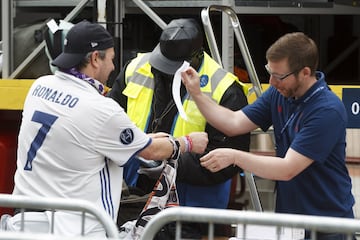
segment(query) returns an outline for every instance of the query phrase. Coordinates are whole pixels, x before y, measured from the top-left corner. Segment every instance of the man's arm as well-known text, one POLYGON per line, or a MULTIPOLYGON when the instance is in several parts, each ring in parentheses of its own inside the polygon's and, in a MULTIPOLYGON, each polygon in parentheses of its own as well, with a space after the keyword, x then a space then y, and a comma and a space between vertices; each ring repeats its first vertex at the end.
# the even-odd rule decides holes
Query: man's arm
POLYGON ((200 81, 198 73, 194 69, 190 67, 184 72, 182 72, 182 80, 187 90, 190 94, 201 112, 205 117, 208 122, 213 126, 224 133, 229 136, 233 136, 247 133, 257 128, 257 126, 240 110, 234 111, 218 104, 209 97, 202 93, 200 89, 200 81))
POLYGON ((236 165, 260 177, 268 179, 286 181, 290 180, 297 175, 315 161, 297 152, 290 147, 284 158, 278 157, 258 155, 251 153, 228 148, 219 148, 213 151, 212 151, 201 158, 201 165, 214 172, 218 171, 223 168, 230 165, 236 165))
MULTIPOLYGON (((152 135, 152 142, 148 146, 138 153, 139 156, 145 159, 156 160, 161 160, 168 159, 176 157, 180 153, 186 152, 186 145, 185 140, 181 137, 176 139, 169 135, 165 133, 157 133, 152 135)), ((208 141, 208 137, 207 133, 203 132, 193 132, 188 135, 190 137, 192 146, 192 152, 197 153, 202 153, 205 151, 208 141)))
MULTIPOLYGON (((200 165, 199 158, 204 154, 184 153, 179 160, 177 175, 177 181, 185 182, 190 184, 199 185, 212 185, 221 183, 231 178, 236 174, 237 174, 242 170, 238 167, 229 166, 218 172, 211 172, 200 165)), ((206 153, 214 149, 222 147, 228 147, 245 151, 249 151, 250 141, 250 134, 239 135, 231 137, 227 136, 207 123, 205 131, 208 133, 209 138, 209 142, 206 153)), ((242 108, 248 104, 246 96, 242 88, 238 83, 233 83, 226 91, 220 102, 220 105, 235 111, 242 108)))

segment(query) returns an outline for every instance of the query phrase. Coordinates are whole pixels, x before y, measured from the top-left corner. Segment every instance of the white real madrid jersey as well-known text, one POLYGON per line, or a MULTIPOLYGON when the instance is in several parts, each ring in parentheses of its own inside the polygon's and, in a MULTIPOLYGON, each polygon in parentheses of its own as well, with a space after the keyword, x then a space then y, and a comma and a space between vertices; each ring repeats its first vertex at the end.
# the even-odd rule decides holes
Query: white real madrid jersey
MULTIPOLYGON (((15 176, 15 187, 13 193, 17 195, 70 198, 87 200, 96 204, 116 220, 121 196, 123 173, 122 167, 130 158, 149 144, 151 139, 131 122, 122 108, 113 100, 100 95, 94 87, 82 80, 61 72, 57 71, 55 76, 44 76, 34 82, 26 97, 18 141, 17 164, 17 170, 15 176)), ((67 220, 57 222, 55 229, 65 234, 79 233, 80 229, 71 229, 76 225, 67 220)), ((88 223, 86 231, 91 232, 100 226, 95 222, 85 221, 88 223)))

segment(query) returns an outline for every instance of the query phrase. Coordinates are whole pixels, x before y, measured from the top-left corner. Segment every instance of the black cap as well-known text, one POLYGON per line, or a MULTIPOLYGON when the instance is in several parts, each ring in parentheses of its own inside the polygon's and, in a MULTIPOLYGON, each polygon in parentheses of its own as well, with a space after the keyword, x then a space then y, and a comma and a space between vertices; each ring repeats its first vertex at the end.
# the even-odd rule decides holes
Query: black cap
POLYGON ((177 19, 172 21, 164 28, 160 38, 159 43, 152 52, 149 61, 151 66, 169 75, 173 75, 176 71, 182 64, 184 60, 190 60, 193 53, 202 48, 203 40, 202 33, 198 24, 195 19, 177 19))
POLYGON ((102 26, 98 24, 89 22, 85 20, 74 25, 69 31, 66 36, 64 40, 64 51, 57 57, 53 60, 51 64, 60 68, 69 69, 77 65, 81 62, 88 52, 91 52, 95 50, 105 50, 114 47, 113 39, 109 32, 102 26))

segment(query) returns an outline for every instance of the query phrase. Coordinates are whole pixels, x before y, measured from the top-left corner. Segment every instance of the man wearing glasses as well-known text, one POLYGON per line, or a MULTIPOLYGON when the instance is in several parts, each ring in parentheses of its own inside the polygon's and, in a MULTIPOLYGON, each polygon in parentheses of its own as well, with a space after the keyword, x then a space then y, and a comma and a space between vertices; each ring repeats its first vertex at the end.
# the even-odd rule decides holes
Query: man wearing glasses
MULTIPOLYGON (((353 208, 354 198, 351 192, 352 185, 345 161, 347 114, 342 102, 329 88, 326 83, 324 74, 316 70, 318 66, 318 50, 314 41, 301 32, 285 34, 279 39, 267 50, 266 57, 268 63, 265 67, 270 76, 269 80, 270 88, 252 104, 237 111, 232 111, 217 105, 199 90, 199 79, 195 71, 190 68, 182 73, 183 82, 202 113, 211 125, 228 135, 244 134, 260 127, 264 132, 273 125, 276 144, 276 156, 262 156, 238 150, 227 148, 215 149, 200 159, 202 165, 211 171, 216 172, 230 165, 236 165, 261 177, 277 181, 276 188, 276 212, 350 218, 354 218, 353 208)), ((320 240, 341 239, 347 239, 344 234, 319 232, 316 239, 320 240)), ((310 239, 310 233, 305 230, 305 238, 310 239)))

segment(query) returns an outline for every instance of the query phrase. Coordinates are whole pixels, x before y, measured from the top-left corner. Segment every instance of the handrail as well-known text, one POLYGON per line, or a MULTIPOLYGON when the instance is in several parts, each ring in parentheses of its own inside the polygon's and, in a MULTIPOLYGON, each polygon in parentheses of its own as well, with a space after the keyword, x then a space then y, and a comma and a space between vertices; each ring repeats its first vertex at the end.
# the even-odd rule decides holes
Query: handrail
MULTIPOLYGON (((3 207, 18 208, 22 210, 21 213, 24 213, 23 209, 35 209, 48 210, 53 211, 53 215, 56 210, 66 210, 73 211, 82 212, 84 217, 86 212, 96 217, 103 226, 106 232, 108 237, 113 238, 119 238, 118 230, 116 225, 109 215, 107 215, 104 211, 100 211, 95 205, 88 201, 77 199, 53 198, 33 198, 8 194, 0 194, 0 206, 3 207)), ((53 226, 53 219, 50 224, 53 226)), ((84 218, 82 224, 84 225, 84 218)))
MULTIPOLYGON (((250 225, 262 226, 285 227, 299 229, 306 229, 311 231, 313 240, 316 232, 337 232, 347 234, 348 238, 346 239, 351 239, 352 234, 360 230, 360 221, 357 219, 350 219, 337 217, 315 216, 311 215, 291 214, 267 212, 246 211, 240 210, 200 208, 188 207, 173 207, 162 210, 158 213, 149 221, 144 229, 141 240, 144 239, 153 239, 154 235, 166 224, 175 221, 177 226, 176 233, 181 232, 181 222, 186 222, 209 223, 209 233, 208 240, 213 239, 213 225, 217 223, 226 225, 235 224, 244 226, 244 229, 250 225)), ((242 233, 246 235, 246 230, 242 233)))
POLYGON ((254 179, 254 177, 252 173, 247 171, 244 171, 245 178, 249 186, 249 192, 251 200, 252 203, 255 210, 261 212, 263 211, 262 205, 260 199, 257 188, 256 183, 254 179))
POLYGON ((205 33, 207 40, 210 52, 215 61, 223 67, 222 61, 220 55, 217 45, 216 39, 215 37, 211 23, 209 12, 210 10, 210 5, 207 9, 203 9, 201 12, 201 16, 204 28, 205 33))
POLYGON ((247 45, 240 23, 236 14, 232 8, 228 6, 220 5, 210 5, 210 6, 202 10, 201 15, 204 27, 205 32, 208 42, 211 53, 214 58, 218 63, 222 65, 220 55, 217 47, 216 42, 211 24, 210 17, 210 11, 218 11, 226 13, 228 16, 232 25, 241 53, 244 59, 245 64, 251 81, 253 86, 249 91, 249 93, 255 92, 256 96, 258 97, 262 94, 262 90, 261 85, 259 80, 247 45))
MULTIPOLYGON (((29 56, 27 56, 24 60, 8 77, 4 76, 11 79, 13 78, 17 78, 24 70, 26 66, 32 62, 45 47, 46 45, 45 41, 43 40, 32 52, 29 56)), ((86 5, 91 0, 83 0, 63 19, 66 21, 70 21, 74 19, 77 15, 86 5)), ((3 54, 6 56, 4 57, 9 57, 9 49, 3 49, 3 52, 7 51, 7 54, 3 54)), ((8 66, 3 66, 6 67, 10 67, 8 66)))
MULTIPOLYGON (((19 232, 12 232, 0 231, 0 240, 104 240, 104 238, 95 237, 81 236, 75 237, 69 236, 53 235, 41 233, 26 233, 26 234, 19 232)), ((106 238, 106 240, 119 240, 119 238, 106 238)))
POLYGON ((162 29, 164 29, 167 25, 152 9, 141 0, 131 0, 147 15, 162 29))
MULTIPOLYGON (((262 94, 261 89, 261 85, 258 79, 252 59, 247 46, 246 41, 236 14, 230 7, 221 5, 211 5, 205 9, 201 10, 201 16, 204 27, 205 32, 209 47, 212 56, 222 67, 222 63, 217 45, 210 19, 210 11, 218 11, 225 12, 229 17, 237 40, 249 74, 250 79, 252 83, 252 87, 249 91, 249 95, 253 91, 255 92, 257 97, 258 97, 262 94)), ((245 177, 249 186, 250 195, 252 203, 256 211, 262 211, 262 207, 258 193, 255 181, 252 173, 245 171, 245 177)))

